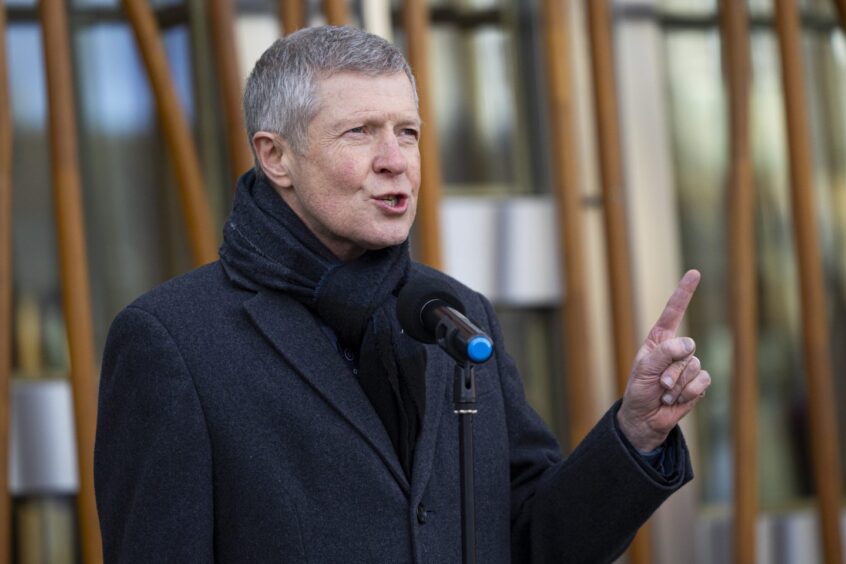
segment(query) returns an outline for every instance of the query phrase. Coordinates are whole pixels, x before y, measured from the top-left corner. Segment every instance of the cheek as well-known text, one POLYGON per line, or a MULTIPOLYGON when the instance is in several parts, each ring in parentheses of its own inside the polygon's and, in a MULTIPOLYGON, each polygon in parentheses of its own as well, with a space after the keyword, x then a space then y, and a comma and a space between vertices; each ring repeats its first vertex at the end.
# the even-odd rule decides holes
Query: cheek
POLYGON ((349 184, 356 183, 360 175, 361 164, 356 163, 354 160, 350 159, 339 163, 336 172, 339 180, 343 180, 345 184, 349 184))
POLYGON ((357 188, 361 184, 362 180, 366 175, 366 166, 363 159, 357 158, 339 156, 327 162, 324 169, 327 173, 327 180, 331 184, 325 188, 330 191, 336 190, 341 191, 346 191, 357 188))
POLYGON ((415 195, 419 189, 421 181, 421 168, 419 152, 415 152, 413 156, 408 160, 409 164, 407 174, 413 185, 415 195))

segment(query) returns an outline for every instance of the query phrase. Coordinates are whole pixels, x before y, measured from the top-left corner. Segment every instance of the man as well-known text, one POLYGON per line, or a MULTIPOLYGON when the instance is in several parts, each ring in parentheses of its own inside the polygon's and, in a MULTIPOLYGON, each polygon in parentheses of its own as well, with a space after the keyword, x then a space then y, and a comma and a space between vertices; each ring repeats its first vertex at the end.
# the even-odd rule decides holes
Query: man
POLYGON ((478 411, 475 421, 477 550, 479 562, 605 562, 620 555, 637 529, 666 497, 693 477, 687 451, 677 425, 711 382, 693 355, 694 341, 675 335, 699 274, 687 273, 637 356, 627 392, 569 457, 563 460, 553 436, 526 402, 518 374, 506 351, 493 309, 486 299, 444 275, 410 261, 407 238, 414 218, 420 182, 419 138, 421 129, 413 76, 401 54, 386 41, 352 28, 305 29, 275 43, 259 60, 247 83, 244 105, 257 168, 240 178, 232 214, 225 226, 220 260, 158 287, 123 310, 111 328, 103 363, 95 463, 96 488, 106 562, 459 562, 461 555, 457 430, 450 400, 453 362, 439 347, 419 344, 399 330, 395 295, 410 277, 424 275, 438 278, 463 300, 468 316, 492 335, 497 349, 493 359, 477 369, 478 411))

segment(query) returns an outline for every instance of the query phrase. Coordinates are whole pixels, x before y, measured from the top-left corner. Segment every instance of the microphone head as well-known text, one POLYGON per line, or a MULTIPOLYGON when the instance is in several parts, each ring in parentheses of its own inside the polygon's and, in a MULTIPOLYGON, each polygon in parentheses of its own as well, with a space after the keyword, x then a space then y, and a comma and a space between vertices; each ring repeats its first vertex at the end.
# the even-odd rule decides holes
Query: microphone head
POLYGON ((432 344, 437 343, 433 328, 429 330, 423 320, 423 314, 429 304, 441 301, 440 305, 446 305, 464 314, 465 308, 446 283, 433 277, 424 275, 410 277, 404 287, 399 292, 397 304, 397 314, 402 329, 411 337, 422 342, 432 344))

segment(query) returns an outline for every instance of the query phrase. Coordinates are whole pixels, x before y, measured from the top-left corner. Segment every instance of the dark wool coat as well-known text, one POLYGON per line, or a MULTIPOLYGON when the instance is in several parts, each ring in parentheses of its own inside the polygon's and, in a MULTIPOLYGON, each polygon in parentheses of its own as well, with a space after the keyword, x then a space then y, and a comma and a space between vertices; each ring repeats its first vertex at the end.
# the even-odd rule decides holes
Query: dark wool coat
MULTIPOLYGON (((383 425, 350 370, 307 308, 282 293, 245 291, 233 284, 219 263, 213 263, 154 289, 121 312, 110 330, 102 368, 95 460, 95 483, 106 562, 337 563, 459 563, 461 559, 457 421, 451 406, 453 361, 435 345, 427 346, 425 417, 416 447, 412 483, 407 480, 383 425)), ((642 461, 618 433, 614 406, 570 456, 563 460, 554 437, 525 401, 520 377, 503 344, 501 331, 489 301, 451 279, 446 279, 467 307, 467 315, 495 338, 496 356, 477 371, 478 413, 474 420, 478 562, 488 564, 508 562, 607 562, 621 553, 641 523, 672 493, 693 476, 681 434, 675 429, 668 440, 676 473, 664 478, 642 461)), ((431 275, 446 277, 419 265, 412 266, 431 275)))

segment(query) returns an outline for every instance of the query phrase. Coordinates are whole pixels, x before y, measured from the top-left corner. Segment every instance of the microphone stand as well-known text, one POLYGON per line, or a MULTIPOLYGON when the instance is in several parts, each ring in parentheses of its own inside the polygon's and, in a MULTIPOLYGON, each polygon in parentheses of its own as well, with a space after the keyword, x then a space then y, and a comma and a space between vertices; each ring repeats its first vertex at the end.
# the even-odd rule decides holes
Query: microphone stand
POLYGON ((477 413, 476 404, 475 366, 468 362, 457 362, 454 371, 454 413, 458 414, 459 428, 460 476, 462 542, 462 564, 476 564, 475 502, 474 493, 473 415, 477 413))
POLYGON ((476 564, 476 541, 474 481, 473 415, 477 413, 476 404, 475 363, 482 363, 490 359, 493 353, 494 344, 490 337, 465 317, 463 305, 442 282, 435 280, 426 281, 421 278, 416 284, 407 283, 398 296, 397 312, 401 326, 413 338, 425 343, 436 343, 455 360, 453 396, 454 413, 458 415, 459 431, 462 560, 463 564, 476 564))

